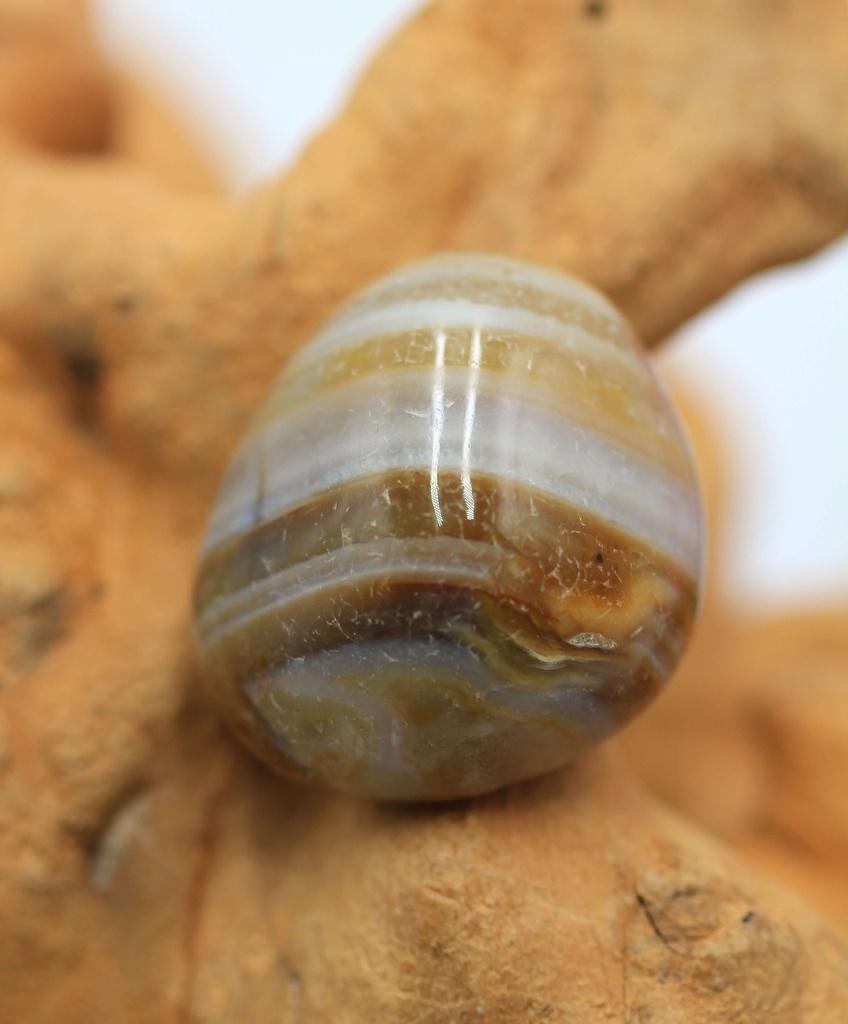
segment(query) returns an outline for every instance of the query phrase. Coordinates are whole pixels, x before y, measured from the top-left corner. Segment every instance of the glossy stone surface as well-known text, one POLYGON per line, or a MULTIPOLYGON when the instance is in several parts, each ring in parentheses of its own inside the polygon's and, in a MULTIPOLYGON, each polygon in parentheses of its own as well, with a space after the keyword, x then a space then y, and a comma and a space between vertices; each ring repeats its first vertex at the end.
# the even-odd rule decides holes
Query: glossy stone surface
POLYGON ((672 410, 629 327, 606 299, 580 282, 531 264, 494 256, 449 254, 405 267, 359 294, 305 346, 283 372, 236 455, 212 511, 194 594, 198 642, 210 691, 226 718, 265 761, 284 773, 369 797, 416 800, 447 799, 481 793, 557 767, 614 732, 649 702, 670 675, 692 629, 701 559, 701 516, 692 467, 672 410))

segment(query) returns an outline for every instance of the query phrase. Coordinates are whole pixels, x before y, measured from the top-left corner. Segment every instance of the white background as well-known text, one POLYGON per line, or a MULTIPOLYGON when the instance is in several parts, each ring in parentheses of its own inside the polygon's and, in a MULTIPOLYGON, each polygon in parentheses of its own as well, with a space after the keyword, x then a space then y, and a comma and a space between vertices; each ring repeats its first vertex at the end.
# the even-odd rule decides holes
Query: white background
MULTIPOLYGON (((803 264, 774 271, 748 283, 685 328, 660 359, 706 395, 722 422, 734 460, 736 491, 724 567, 725 579, 738 599, 772 607, 848 595, 848 238, 803 264)), ((235 191, 242 191, 290 162, 310 134, 335 112, 367 58, 418 3, 411 0, 255 0, 238 4, 225 0, 96 0, 95 7, 105 48, 119 61, 141 67, 196 127, 200 141, 224 169, 235 191)))

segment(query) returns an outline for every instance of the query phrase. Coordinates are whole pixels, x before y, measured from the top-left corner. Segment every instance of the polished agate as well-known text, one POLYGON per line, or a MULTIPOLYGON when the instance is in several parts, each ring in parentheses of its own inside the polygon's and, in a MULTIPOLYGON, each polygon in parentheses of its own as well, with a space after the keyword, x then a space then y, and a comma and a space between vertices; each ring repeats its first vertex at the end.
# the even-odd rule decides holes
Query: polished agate
POLYGON ((363 797, 438 801, 478 794, 554 769, 615 732, 654 697, 673 671, 693 626, 701 558, 701 516, 692 466, 671 406, 629 326, 605 297, 576 279, 510 258, 452 253, 406 266, 363 291, 309 341, 287 366, 250 428, 224 480, 208 525, 195 591, 196 630, 209 692, 240 735, 272 768, 363 797))

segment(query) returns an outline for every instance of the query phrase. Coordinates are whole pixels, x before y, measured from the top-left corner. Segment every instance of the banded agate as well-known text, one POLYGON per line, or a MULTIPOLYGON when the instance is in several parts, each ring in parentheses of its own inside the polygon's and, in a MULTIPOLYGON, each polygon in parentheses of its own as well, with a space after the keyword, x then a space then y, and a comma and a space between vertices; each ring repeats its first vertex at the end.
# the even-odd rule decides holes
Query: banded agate
POLYGON ((500 257, 455 253, 402 268, 362 292, 308 342, 284 370, 234 458, 210 517, 195 589, 196 628, 210 690, 225 716, 260 757, 284 773, 371 798, 440 800, 482 793, 557 767, 612 734, 650 701, 671 674, 693 625, 701 557, 701 516, 692 467, 671 407, 630 329, 615 308, 591 287, 547 269, 500 257))

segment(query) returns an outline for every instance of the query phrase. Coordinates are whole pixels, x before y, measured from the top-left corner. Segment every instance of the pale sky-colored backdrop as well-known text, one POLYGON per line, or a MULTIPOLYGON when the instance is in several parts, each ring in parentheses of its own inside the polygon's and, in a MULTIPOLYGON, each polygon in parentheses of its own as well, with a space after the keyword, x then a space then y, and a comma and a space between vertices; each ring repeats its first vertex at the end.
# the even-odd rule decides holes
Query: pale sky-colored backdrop
MULTIPOLYGON (((723 421, 732 448, 737 484, 724 572, 738 599, 772 607, 848 596, 848 237, 806 263, 778 269, 749 282, 687 326, 664 352, 659 361, 704 393, 723 421)), ((226 170, 235 191, 243 191, 289 162, 314 130, 335 112, 367 58, 419 3, 408 0, 255 0, 239 4, 226 0, 94 0, 102 39, 114 58, 140 66, 195 126, 201 142, 226 170)))

